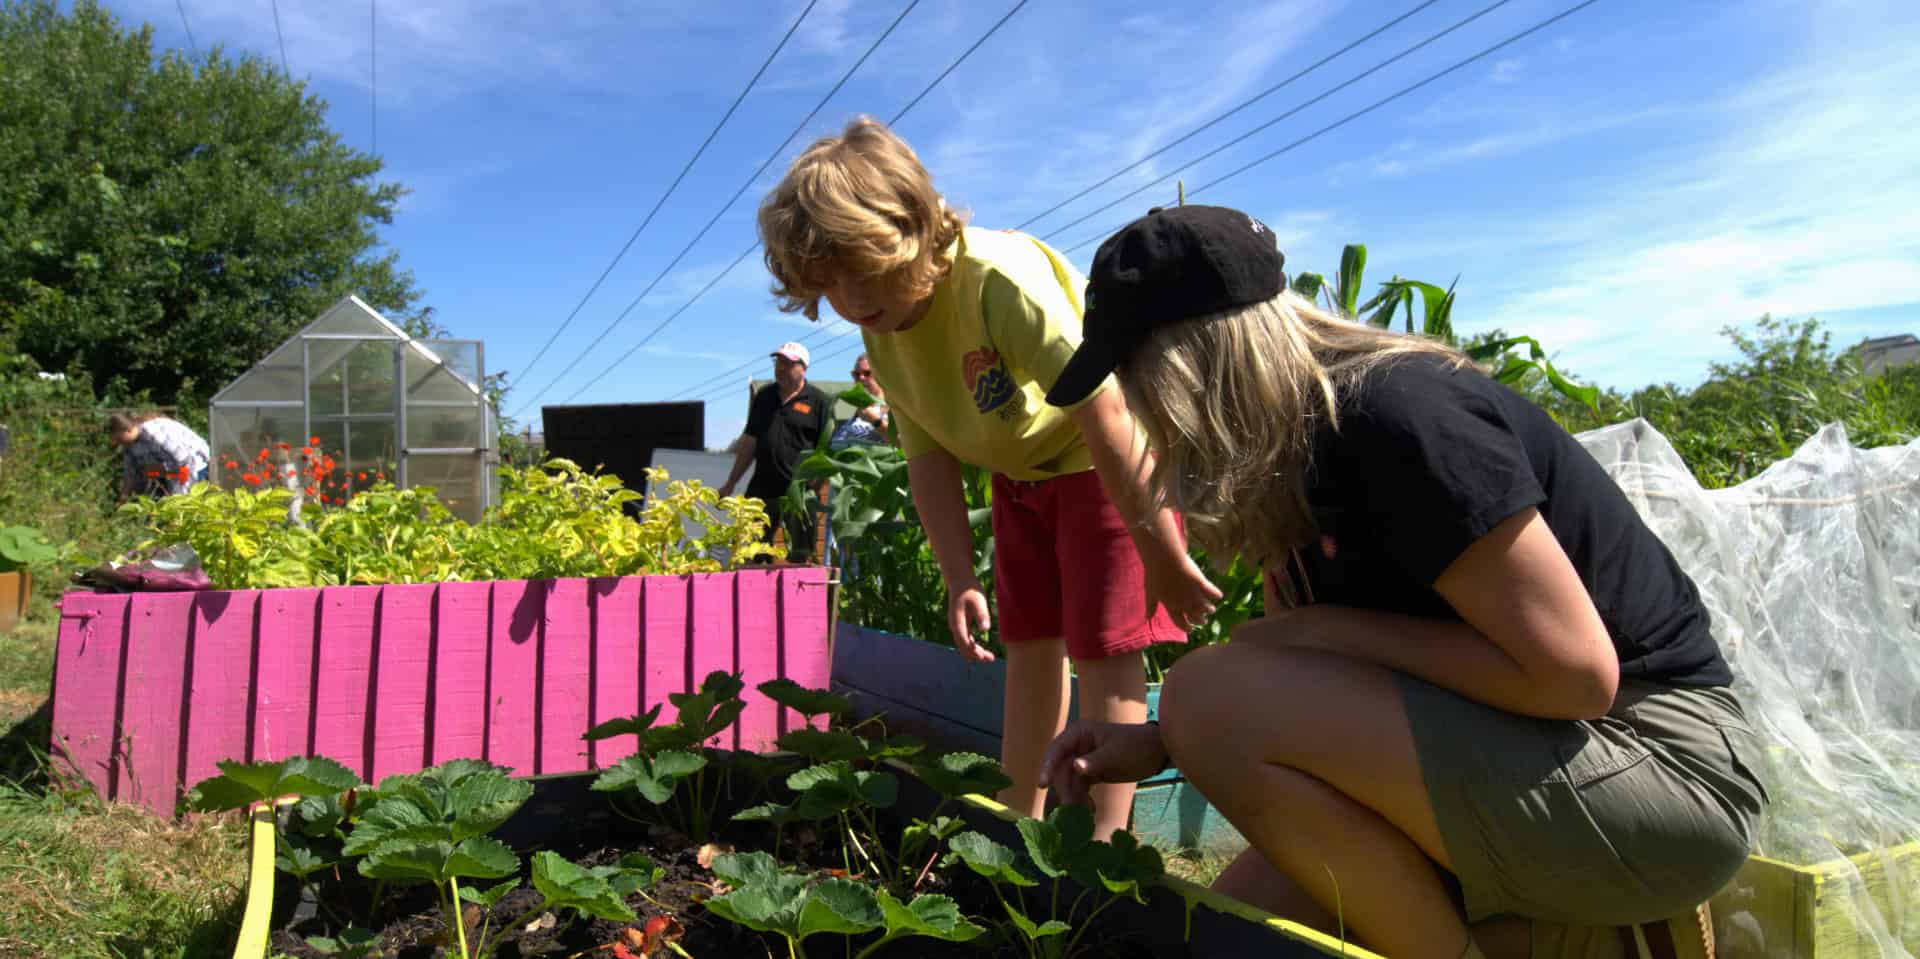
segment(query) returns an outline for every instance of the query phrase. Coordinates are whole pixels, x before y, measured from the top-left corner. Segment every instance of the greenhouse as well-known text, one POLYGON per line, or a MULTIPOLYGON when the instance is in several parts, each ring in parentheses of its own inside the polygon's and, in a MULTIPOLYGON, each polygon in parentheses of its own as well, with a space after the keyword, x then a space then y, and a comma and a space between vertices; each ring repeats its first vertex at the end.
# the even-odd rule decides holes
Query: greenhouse
POLYGON ((385 479, 403 487, 432 487, 455 516, 475 523, 497 497, 495 414, 483 388, 484 350, 480 340, 415 339, 355 296, 340 300, 211 399, 212 481, 225 488, 279 482, 301 497, 336 503, 385 479))

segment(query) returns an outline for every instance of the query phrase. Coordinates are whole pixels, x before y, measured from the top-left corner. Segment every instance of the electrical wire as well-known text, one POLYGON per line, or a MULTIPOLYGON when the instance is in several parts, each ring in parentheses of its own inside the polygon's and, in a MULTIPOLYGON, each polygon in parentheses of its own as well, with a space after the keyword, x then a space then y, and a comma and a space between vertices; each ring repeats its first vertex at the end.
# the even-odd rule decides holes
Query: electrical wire
MULTIPOLYGON (((553 345, 628 252, 668 199, 675 191, 707 148, 794 35, 819 0, 810 0, 805 7, 711 130, 700 146, 682 167, 679 173, 605 269, 527 365, 519 373, 524 379, 553 345)), ((552 387, 551 381, 543 391, 552 387)))
POLYGON ((1404 49, 1390 57, 1226 142, 1178 166, 1159 177, 1124 194, 1049 232, 1042 239, 1050 239, 1174 177, 1185 170, 1218 154, 1295 115, 1464 27, 1512 1, 1496 0, 1490 4, 1446 28, 1404 49))
MULTIPOLYGON (((1556 15, 1508 37, 1478 52, 1345 116, 1338 120, 1187 192, 1191 196, 1220 185, 1228 180, 1370 113, 1558 22, 1600 0, 1585 0, 1556 15)), ((1104 233, 1086 239, 1062 252, 1073 252, 1108 235, 1104 233)))
POLYGON ((1426 0, 1413 8, 1273 85, 1217 115, 1184 134, 1108 175, 1102 179, 1015 226, 1015 230, 1024 231, 1033 224, 1106 185, 1257 102, 1275 93, 1431 6, 1439 0, 1426 0))
MULTIPOLYGON (((893 32, 921 0, 911 0, 841 78, 749 177, 745 179, 732 196, 642 291, 557 375, 521 407, 525 413, 540 397, 557 384, 609 336, 618 325, 668 274, 752 184, 825 105, 893 32)), ((683 307, 648 333, 633 349, 637 350, 648 342, 684 311, 683 307)), ((758 246, 757 242, 735 260, 735 266, 758 246)))
MULTIPOLYGON (((605 369, 567 397, 564 402, 570 402, 609 374, 668 325, 694 305, 711 289, 735 269, 760 247, 760 242, 756 239, 754 243, 748 247, 706 285, 644 338, 624 353, 605 369)), ((1011 9, 982 34, 983 35, 958 56, 904 106, 891 117, 888 122, 889 126, 896 125, 934 89, 1005 25, 1012 16, 1025 6, 1028 0, 1019 0, 1011 9)), ((802 122, 774 154, 776 156, 804 127, 811 119, 851 76, 853 71, 849 70, 809 115, 808 119, 802 122)), ((743 183, 743 187, 728 204, 736 201, 745 188, 743 183)), ((522 414, 532 405, 522 406, 522 414)), ((857 70, 860 65, 857 61, 853 69, 857 70)), ((888 33, 892 32, 893 26, 889 26, 888 33)), ((903 19, 907 11, 903 11, 901 15, 903 19)), ((885 39, 886 34, 882 34, 881 40, 885 39)), ((894 27, 900 21, 896 19, 894 27)), ((866 59, 864 54, 860 62, 866 59)), ((869 48, 868 55, 873 51, 869 48)), ((910 4, 908 11, 913 8, 910 4)))
POLYGON ((276 33, 284 74, 290 79, 290 71, 287 65, 287 60, 280 18, 277 5, 277 0, 272 0, 272 8, 276 33))

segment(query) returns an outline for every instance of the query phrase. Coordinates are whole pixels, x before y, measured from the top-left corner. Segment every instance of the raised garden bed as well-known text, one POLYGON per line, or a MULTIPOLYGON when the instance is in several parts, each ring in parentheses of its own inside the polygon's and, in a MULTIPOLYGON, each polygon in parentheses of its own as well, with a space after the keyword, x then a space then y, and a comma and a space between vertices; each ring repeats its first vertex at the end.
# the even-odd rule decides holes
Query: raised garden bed
POLYGON ((1863 959, 1897 954, 1890 948, 1896 943, 1910 953, 1920 953, 1920 840, 1899 846, 1812 865, 1799 865, 1758 856, 1752 857, 1725 890, 1713 900, 1718 955, 1726 959, 1863 959), (1859 903, 1861 897, 1871 901, 1870 907, 1859 903))
MULTIPOLYGON (((1004 699, 1005 671, 1004 662, 969 663, 952 648, 843 622, 836 624, 832 674, 834 688, 849 696, 860 719, 884 714, 890 726, 919 736, 940 747, 998 755, 1004 699)), ((1219 852, 1244 848, 1244 839, 1174 768, 1141 782, 1135 793, 1130 829, 1143 839, 1167 846, 1219 852)), ((1147 685, 1148 715, 1157 716, 1159 683, 1147 685)), ((1077 705, 1077 681, 1071 686, 1077 705)))
MULTIPOLYGON (((1024 822, 979 795, 1005 783, 991 759, 969 754, 934 755, 870 720, 829 730, 801 729, 780 737, 781 751, 765 754, 700 746, 758 698, 722 672, 707 677, 699 694, 674 696, 677 721, 661 727, 650 714, 602 725, 588 739, 637 734, 642 750, 600 776, 513 780, 495 767, 460 761, 366 787, 340 766, 321 759, 226 767, 226 776, 200 784, 191 800, 201 808, 234 808, 292 790, 310 798, 280 806, 278 830, 265 803, 256 814, 255 880, 249 891, 248 925, 235 957, 340 955, 376 947, 385 955, 575 955, 606 947, 616 956, 843 953, 867 956, 1308 956, 1340 952, 1340 944, 1160 874, 1158 854, 1123 837, 1112 845, 1090 842, 1091 816, 1077 806, 1024 822), (282 872, 257 868, 277 857, 282 872)), ((776 681, 757 690, 819 720, 851 713, 844 699, 776 681)))
MULTIPOLYGON (((137 803, 170 816, 183 787, 217 773, 217 760, 259 761, 314 754, 330 756, 367 780, 420 770, 452 758, 481 758, 531 776, 602 769, 634 751, 633 737, 586 744, 579 734, 591 724, 660 705, 712 670, 736 670, 752 684, 779 677, 824 686, 829 668, 826 569, 798 567, 705 574, 133 594, 69 593, 62 601, 52 700, 52 746, 57 759, 106 798, 137 803)), ((762 750, 801 723, 800 716, 761 700, 727 731, 727 745, 762 750)))

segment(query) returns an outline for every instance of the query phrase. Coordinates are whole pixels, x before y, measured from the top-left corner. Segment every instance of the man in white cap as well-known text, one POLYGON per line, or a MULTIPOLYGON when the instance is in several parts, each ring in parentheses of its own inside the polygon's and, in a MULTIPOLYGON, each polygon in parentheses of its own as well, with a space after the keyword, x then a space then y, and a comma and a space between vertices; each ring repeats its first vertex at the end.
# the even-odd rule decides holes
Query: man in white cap
POLYGON ((776 380, 753 395, 744 431, 734 446, 735 461, 720 495, 729 497, 751 461, 754 468, 745 495, 763 500, 770 518, 766 536, 771 543, 774 529, 783 525, 787 532, 789 562, 806 563, 811 560, 815 526, 811 510, 797 516, 782 516, 781 503, 799 461, 814 450, 821 437, 831 434, 832 399, 806 379, 810 353, 798 342, 787 342, 771 353, 776 380))

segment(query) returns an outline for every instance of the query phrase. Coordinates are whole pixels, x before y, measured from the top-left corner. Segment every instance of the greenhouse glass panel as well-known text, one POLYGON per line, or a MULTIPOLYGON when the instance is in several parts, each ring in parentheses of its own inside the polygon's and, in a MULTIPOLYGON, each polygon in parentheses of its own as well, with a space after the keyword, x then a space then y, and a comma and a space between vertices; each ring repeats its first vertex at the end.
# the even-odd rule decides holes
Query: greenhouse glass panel
POLYGON ((407 459, 407 484, 413 487, 434 487, 438 497, 454 515, 470 523, 478 522, 484 513, 487 484, 483 484, 482 460, 480 454, 437 454, 415 453, 407 459))
POLYGON ((497 482, 491 475, 494 414, 483 392, 484 347, 478 340, 416 341, 358 298, 341 299, 213 397, 209 440, 215 451, 214 480, 228 489, 246 483, 286 482, 305 498, 308 486, 329 505, 384 479, 402 486, 436 486, 454 514, 477 521, 496 496, 497 482), (477 451, 453 455, 411 452, 447 448, 477 451))
POLYGON ((406 352, 407 402, 424 401, 442 403, 480 403, 481 395, 473 381, 463 379, 448 366, 439 362, 440 356, 430 351, 409 347, 406 352))
POLYGON ((409 447, 413 449, 475 449, 482 445, 482 410, 477 406, 453 407, 410 406, 407 413, 407 434, 409 447))

